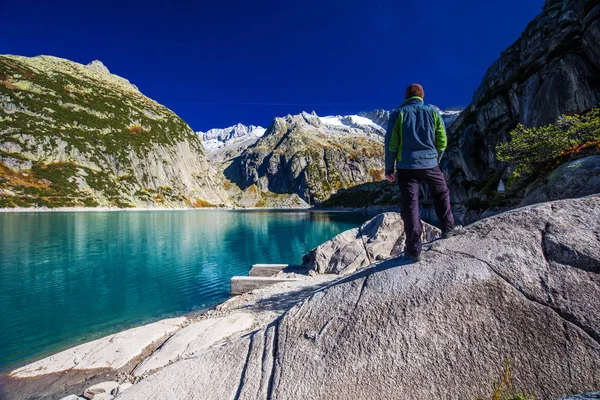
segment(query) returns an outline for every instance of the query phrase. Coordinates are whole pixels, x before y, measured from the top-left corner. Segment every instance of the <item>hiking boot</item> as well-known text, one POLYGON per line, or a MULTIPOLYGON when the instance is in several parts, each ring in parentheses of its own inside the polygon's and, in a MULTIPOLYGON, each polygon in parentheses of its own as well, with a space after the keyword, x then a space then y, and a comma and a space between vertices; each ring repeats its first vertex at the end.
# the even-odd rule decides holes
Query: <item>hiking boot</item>
POLYGON ((410 255, 408 253, 406 247, 404 249, 404 255, 408 258, 413 262, 415 263, 421 261, 423 257, 422 258, 422 254, 414 255, 416 256, 410 255))
POLYGON ((442 234, 442 239, 446 239, 459 235, 464 234, 464 230, 463 230, 462 226, 458 226, 448 230, 444 231, 442 234))
POLYGON ((419 254, 415 256, 409 255, 407 254, 406 256, 414 263, 416 263, 422 260, 423 258, 422 254, 419 254))

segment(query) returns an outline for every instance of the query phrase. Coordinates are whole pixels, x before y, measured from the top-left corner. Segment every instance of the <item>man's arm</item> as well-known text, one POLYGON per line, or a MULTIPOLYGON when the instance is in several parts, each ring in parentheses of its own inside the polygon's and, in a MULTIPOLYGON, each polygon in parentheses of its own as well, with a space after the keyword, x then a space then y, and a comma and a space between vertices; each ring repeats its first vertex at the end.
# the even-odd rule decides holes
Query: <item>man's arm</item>
POLYGON ((445 125, 442 118, 438 112, 434 111, 435 131, 435 146, 437 150, 439 155, 442 155, 445 150, 447 146, 447 136, 446 132, 445 125))
POLYGON ((385 138, 385 176, 392 175, 395 171, 395 165, 397 157, 397 152, 401 144, 401 136, 402 114, 398 112, 394 112, 390 117, 385 138))

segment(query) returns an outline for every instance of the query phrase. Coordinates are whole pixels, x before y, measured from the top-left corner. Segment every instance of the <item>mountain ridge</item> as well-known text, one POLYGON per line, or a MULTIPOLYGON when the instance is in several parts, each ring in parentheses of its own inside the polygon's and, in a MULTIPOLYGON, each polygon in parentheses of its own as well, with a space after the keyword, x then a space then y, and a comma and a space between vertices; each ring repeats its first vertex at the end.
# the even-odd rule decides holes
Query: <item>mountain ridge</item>
MULTIPOLYGON (((207 152, 215 152, 220 149, 236 143, 235 142, 261 138, 267 130, 261 126, 249 125, 238 123, 225 128, 213 128, 206 131, 200 131, 196 132, 201 139, 207 152)), ((309 115, 318 116, 322 123, 326 125, 359 129, 356 133, 360 133, 361 128, 366 131, 365 127, 373 126, 374 125, 382 128, 383 132, 375 127, 372 131, 378 131, 378 133, 385 134, 390 114, 395 110, 376 109, 372 111, 362 111, 355 114, 341 115, 327 115, 322 117, 317 115, 313 110, 311 113, 304 111, 294 115, 308 114, 309 115)), ((456 106, 446 110, 441 110, 438 106, 432 105, 440 113, 448 129, 464 109, 456 106)), ((291 113, 287 116, 293 116, 291 113)))
MULTIPOLYGON (((320 117, 314 112, 307 112, 275 118, 262 137, 256 139, 244 149, 240 149, 230 157, 217 160, 226 180, 242 190, 237 195, 239 203, 249 189, 251 193, 271 193, 297 196, 308 205, 320 204, 339 190, 370 182, 378 182, 384 180, 384 142, 390 111, 376 110, 347 116, 330 116, 320 117)), ((460 111, 440 112, 450 125, 460 111)))
POLYGON ((228 198, 207 159, 201 142, 188 125, 169 109, 144 95, 127 80, 111 73, 99 62, 92 62, 87 66, 53 56, 24 57, 7 55, 0 57, 0 201, 0 207, 187 207, 228 204, 228 198))

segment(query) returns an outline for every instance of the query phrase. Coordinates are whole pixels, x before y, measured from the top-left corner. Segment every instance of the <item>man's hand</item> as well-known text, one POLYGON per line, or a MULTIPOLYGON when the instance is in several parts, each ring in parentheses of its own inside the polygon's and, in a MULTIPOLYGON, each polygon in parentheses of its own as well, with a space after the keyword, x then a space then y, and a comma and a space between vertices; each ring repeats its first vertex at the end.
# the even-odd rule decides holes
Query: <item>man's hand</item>
POLYGON ((385 179, 390 182, 393 183, 394 183, 396 179, 395 174, 387 174, 386 176, 385 174, 385 179))

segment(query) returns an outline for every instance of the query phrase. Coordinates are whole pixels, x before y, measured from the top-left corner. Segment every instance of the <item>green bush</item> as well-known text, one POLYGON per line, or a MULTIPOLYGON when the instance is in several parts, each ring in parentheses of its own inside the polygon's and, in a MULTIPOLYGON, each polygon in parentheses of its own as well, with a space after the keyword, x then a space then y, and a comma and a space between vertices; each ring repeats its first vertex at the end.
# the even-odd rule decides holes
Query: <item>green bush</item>
POLYGON ((537 128, 527 128, 520 124, 510 134, 510 142, 500 144, 497 148, 497 158, 514 166, 514 170, 509 181, 509 185, 513 186, 539 177, 571 158, 583 153, 596 152, 600 151, 600 109, 594 109, 582 115, 562 116, 556 123, 537 128))

